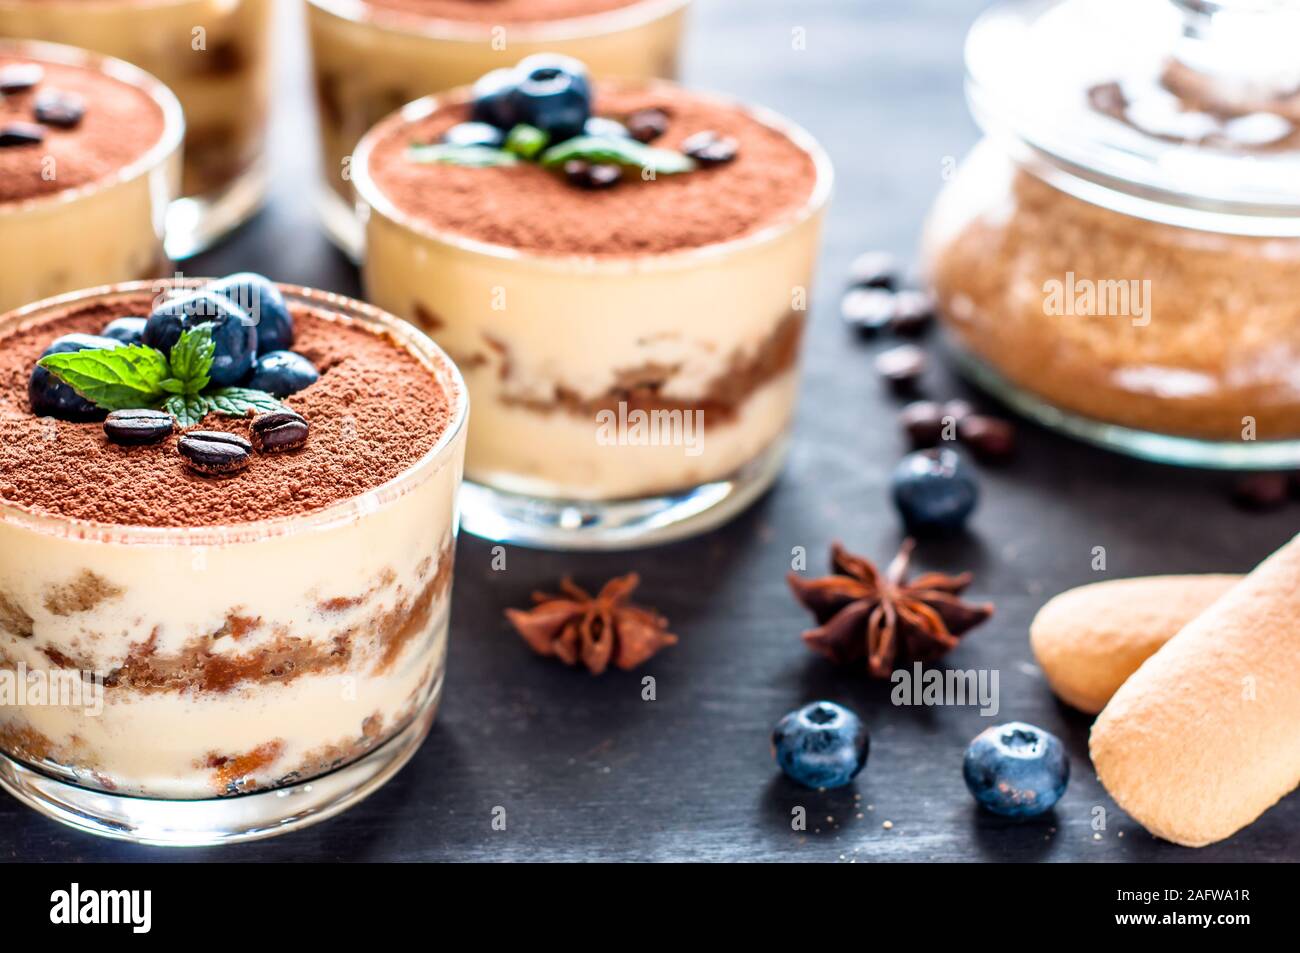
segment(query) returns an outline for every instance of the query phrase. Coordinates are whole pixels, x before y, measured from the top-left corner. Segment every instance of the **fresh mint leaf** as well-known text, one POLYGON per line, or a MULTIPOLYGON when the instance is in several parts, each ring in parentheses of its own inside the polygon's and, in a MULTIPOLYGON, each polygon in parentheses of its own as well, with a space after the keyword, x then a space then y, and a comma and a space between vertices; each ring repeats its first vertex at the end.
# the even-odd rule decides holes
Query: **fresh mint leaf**
POLYGON ((259 413, 282 410, 283 406, 275 397, 263 391, 248 388, 226 387, 209 392, 203 396, 208 402, 211 409, 223 415, 238 417, 244 416, 251 410, 259 413))
POLYGON ((527 124, 518 124, 511 129, 506 138, 503 148, 508 152, 527 160, 533 160, 549 143, 549 136, 542 130, 527 124))
POLYGON ((540 161, 543 166, 554 167, 574 159, 584 160, 593 163, 609 163, 649 170, 657 174, 676 174, 691 171, 696 167, 694 160, 684 154, 671 150, 648 146, 629 138, 609 136, 577 136, 552 147, 542 153, 540 161))
POLYGON ((167 385, 162 388, 172 393, 197 394, 209 384, 209 374, 215 355, 215 346, 212 323, 205 322, 182 333, 170 353, 171 380, 179 381, 182 389, 177 392, 167 385))
POLYGON ((517 157, 510 152, 485 146, 461 145, 446 143, 425 145, 412 145, 408 151, 408 157, 413 161, 423 163, 435 163, 475 167, 509 166, 517 163, 517 157))
POLYGON ((170 375, 168 361, 161 352, 143 345, 133 345, 109 350, 86 350, 53 354, 41 358, 38 364, 48 370, 86 399, 107 410, 142 408, 153 405, 164 393, 160 383, 170 375))
POLYGON ((169 394, 181 395, 186 393, 185 383, 175 377, 171 377, 161 381, 159 386, 165 392, 169 394))
POLYGON ((189 394, 172 395, 162 402, 162 409, 169 413, 176 419, 178 427, 183 429, 197 425, 211 409, 208 400, 204 396, 189 394))

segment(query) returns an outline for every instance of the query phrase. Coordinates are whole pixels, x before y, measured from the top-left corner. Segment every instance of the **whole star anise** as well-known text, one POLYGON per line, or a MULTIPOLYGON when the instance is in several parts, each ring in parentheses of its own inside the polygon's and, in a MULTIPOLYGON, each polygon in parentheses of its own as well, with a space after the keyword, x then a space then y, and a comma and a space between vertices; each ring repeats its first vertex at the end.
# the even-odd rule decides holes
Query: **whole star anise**
POLYGON ((506 609, 506 616, 531 648, 540 655, 557 657, 568 665, 582 663, 594 674, 601 674, 611 662, 621 669, 630 670, 645 662, 663 648, 675 644, 678 637, 666 631, 668 621, 651 610, 630 604, 627 599, 640 582, 638 574, 633 573, 609 580, 594 597, 567 577, 562 580, 559 595, 535 592, 532 597, 536 605, 530 610, 506 609))
POLYGON ((819 625, 801 635, 807 646, 838 663, 852 663, 866 656, 869 675, 887 679, 900 657, 923 662, 933 661, 958 644, 958 637, 988 619, 993 614, 993 605, 964 603, 958 596, 973 580, 969 572, 956 576, 928 572, 909 582, 906 577, 915 541, 907 538, 886 572, 882 574, 871 561, 846 551, 837 541, 832 545, 831 562, 834 575, 806 580, 791 572, 787 578, 796 598, 814 614, 819 625))

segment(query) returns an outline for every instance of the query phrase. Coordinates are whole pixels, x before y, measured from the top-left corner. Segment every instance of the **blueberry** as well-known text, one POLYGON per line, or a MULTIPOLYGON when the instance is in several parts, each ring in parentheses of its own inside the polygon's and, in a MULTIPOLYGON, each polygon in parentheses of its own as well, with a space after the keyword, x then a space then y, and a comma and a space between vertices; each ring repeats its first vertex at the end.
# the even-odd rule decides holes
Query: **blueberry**
POLYGON ((144 343, 168 354, 184 332, 204 323, 211 323, 215 354, 209 374, 211 384, 218 387, 234 385, 249 373, 256 356, 258 343, 257 330, 248 314, 225 297, 208 291, 202 291, 187 296, 170 299, 154 310, 147 321, 144 333, 144 343))
POLYGON ((147 318, 133 316, 115 319, 106 326, 101 332, 102 336, 114 339, 126 345, 138 345, 143 343, 143 336, 147 318))
POLYGON ((631 134, 628 128, 618 121, 604 117, 594 116, 588 119, 584 125, 583 130, 583 135, 611 138, 631 138, 631 134))
POLYGON ((517 66, 517 87, 512 97, 520 121, 538 128, 547 133, 552 143, 564 141, 581 133, 590 115, 590 87, 585 66, 573 58, 555 54, 535 54, 524 59, 517 66))
POLYGON ((282 398, 305 388, 319 379, 319 372, 308 359, 294 352, 282 350, 263 355, 254 363, 252 375, 245 386, 267 392, 278 398, 282 398))
POLYGON ((520 122, 514 98, 518 75, 514 69, 502 68, 487 73, 476 81, 472 89, 471 119, 476 122, 485 123, 506 132, 520 122))
POLYGON ((817 701, 787 714, 778 722, 772 736, 773 754, 779 766, 792 779, 810 788, 836 788, 847 784, 865 767, 869 749, 869 736, 859 717, 848 709, 831 702, 817 701))
POLYGON ((953 533, 962 529, 976 505, 978 497, 977 484, 957 454, 949 449, 915 451, 904 457, 894 471, 891 482, 893 500, 909 530, 920 534, 938 534, 953 533))
POLYGON ((278 287, 264 276, 254 273, 237 273, 214 282, 206 289, 231 301, 252 318, 257 330, 257 352, 262 353, 291 348, 294 342, 293 318, 278 287))
POLYGON ((1069 779, 1069 763, 1060 740, 1044 730, 1022 722, 1012 722, 986 729, 973 740, 966 750, 963 761, 963 774, 967 787, 980 805, 997 814, 1010 817, 1033 817, 1050 810, 1065 792, 1069 779))
MULTIPOLYGON (((71 387, 43 367, 35 366, 30 376, 28 392, 32 410, 37 416, 52 416, 64 420, 81 422, 103 420, 107 412, 81 396, 71 387)), ((121 342, 112 338, 85 334, 68 334, 57 339, 43 352, 42 356, 86 350, 111 350, 123 346, 121 342)))

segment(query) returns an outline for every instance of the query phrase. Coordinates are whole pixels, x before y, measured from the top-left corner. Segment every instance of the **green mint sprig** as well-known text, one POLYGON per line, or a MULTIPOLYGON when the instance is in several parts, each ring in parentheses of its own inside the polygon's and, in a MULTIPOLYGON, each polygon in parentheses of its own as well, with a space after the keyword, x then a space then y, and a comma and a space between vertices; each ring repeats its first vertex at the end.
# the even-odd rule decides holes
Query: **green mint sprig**
POLYGON ((561 166, 567 161, 578 159, 593 163, 614 164, 644 169, 657 174, 678 174, 693 171, 697 167, 694 160, 682 153, 667 149, 648 146, 634 139, 614 136, 577 136, 551 147, 541 154, 540 163, 545 167, 561 166))
POLYGON ((456 165, 472 167, 514 166, 518 160, 515 154, 504 150, 485 146, 438 143, 439 144, 412 145, 408 151, 409 158, 414 162, 456 165))
POLYGON ((182 429, 198 424, 209 412, 239 418, 249 411, 262 412, 284 409, 280 401, 264 391, 235 387, 210 388, 210 371, 216 353, 211 323, 204 323, 184 332, 172 349, 169 357, 157 349, 143 345, 133 345, 107 350, 86 350, 54 354, 42 358, 38 363, 90 401, 107 411, 144 408, 164 410, 173 415, 182 429))
POLYGON ((529 125, 521 124, 514 127, 506 137, 503 148, 446 143, 410 145, 408 157, 414 162, 447 164, 474 167, 511 166, 521 161, 535 161, 548 168, 561 166, 567 161, 577 159, 596 164, 613 164, 647 170, 655 174, 679 174, 694 170, 698 164, 687 155, 673 150, 649 146, 630 138, 618 136, 578 136, 549 147, 546 133, 529 125))

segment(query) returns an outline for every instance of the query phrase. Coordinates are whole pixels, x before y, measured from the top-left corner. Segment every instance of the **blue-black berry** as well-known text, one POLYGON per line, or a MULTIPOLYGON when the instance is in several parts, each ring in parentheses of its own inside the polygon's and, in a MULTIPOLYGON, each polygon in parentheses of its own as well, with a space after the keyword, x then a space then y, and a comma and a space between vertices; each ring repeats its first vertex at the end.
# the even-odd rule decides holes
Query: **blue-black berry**
POLYGON ((778 722, 772 736, 773 754, 779 766, 792 779, 810 788, 835 788, 849 783, 865 766, 869 750, 869 735, 859 717, 847 708, 828 701, 817 701, 789 713, 778 722))

